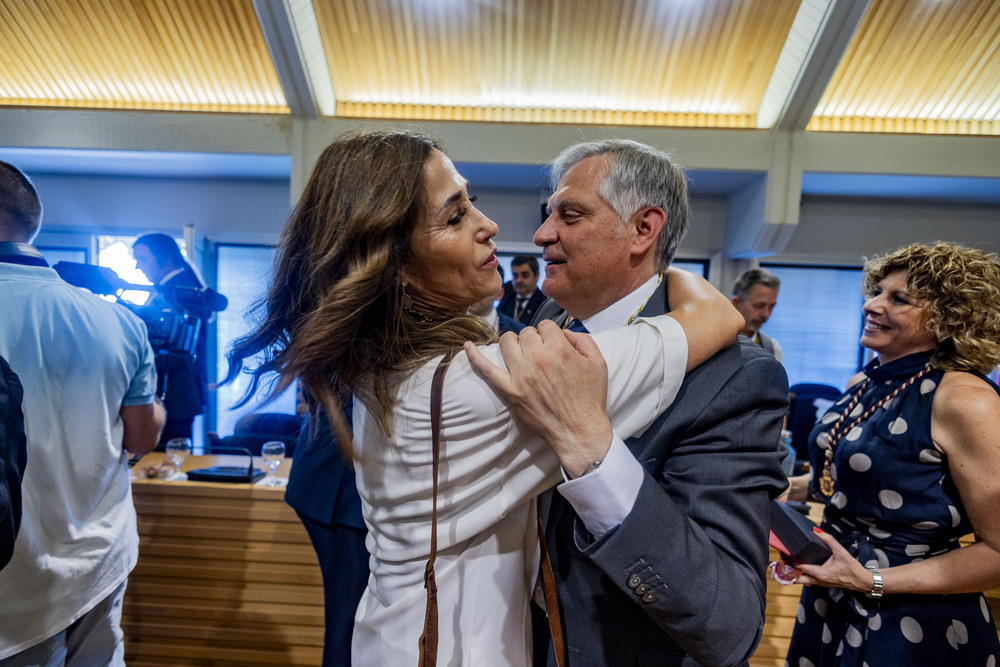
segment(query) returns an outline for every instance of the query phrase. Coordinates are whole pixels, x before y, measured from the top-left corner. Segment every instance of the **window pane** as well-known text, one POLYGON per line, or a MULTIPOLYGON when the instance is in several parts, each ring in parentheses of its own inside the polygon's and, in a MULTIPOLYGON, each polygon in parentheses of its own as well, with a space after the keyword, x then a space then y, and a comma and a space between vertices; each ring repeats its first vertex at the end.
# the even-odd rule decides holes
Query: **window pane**
POLYGON ((782 280, 776 307, 762 330, 778 340, 781 345, 790 385, 802 382, 824 383, 843 389, 849 378, 859 370, 861 350, 859 341, 862 325, 861 268, 798 267, 783 265, 764 265, 782 280))
MULTIPOLYGON (((243 316, 250 304, 265 293, 270 282, 274 248, 265 246, 241 246, 219 245, 217 249, 217 279, 218 291, 229 299, 228 308, 217 315, 217 364, 218 378, 224 378, 228 370, 228 366, 225 355, 232 341, 248 332, 249 326, 243 316)), ((268 389, 266 382, 256 396, 236 411, 230 409, 243 395, 249 384, 249 376, 242 374, 234 382, 219 387, 217 391, 217 433, 221 436, 232 434, 237 420, 245 414, 259 411, 295 414, 295 397, 294 386, 266 405, 262 405, 268 389)), ((253 360, 247 360, 253 366, 253 360)))
POLYGON ((76 263, 87 263, 87 250, 83 248, 74 248, 43 246, 36 246, 51 267, 60 261, 64 261, 76 263))
MULTIPOLYGON (((137 236, 114 236, 100 235, 98 239, 98 265, 108 267, 115 271, 119 278, 132 285, 151 285, 150 281, 146 277, 137 267, 131 252, 131 248, 137 236)), ((136 290, 126 290, 120 295, 123 300, 142 306, 150 297, 151 292, 136 290)), ((175 238, 183 255, 187 259, 186 245, 184 238, 175 238)))
POLYGON ((707 260, 673 260, 670 265, 677 268, 688 271, 707 279, 709 263, 707 260))

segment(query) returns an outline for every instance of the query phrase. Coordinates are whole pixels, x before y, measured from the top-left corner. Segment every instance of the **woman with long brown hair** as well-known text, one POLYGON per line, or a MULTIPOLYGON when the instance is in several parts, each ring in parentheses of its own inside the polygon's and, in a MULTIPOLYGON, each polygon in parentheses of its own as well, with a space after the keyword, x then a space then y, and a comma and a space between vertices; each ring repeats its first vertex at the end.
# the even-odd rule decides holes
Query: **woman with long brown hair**
MULTIPOLYGON (((498 290, 500 283, 493 241, 498 227, 474 207, 465 181, 433 140, 407 132, 375 132, 340 136, 321 155, 279 242, 272 286, 257 310, 258 327, 236 343, 230 354, 230 380, 253 355, 262 355, 252 373, 251 394, 266 373, 278 373, 277 392, 297 379, 340 425, 342 441, 351 441, 339 416, 339 397, 354 394, 353 448, 371 555, 371 577, 356 618, 352 657, 357 664, 404 664, 416 662, 425 605, 424 569, 431 550, 431 515, 435 497, 430 412, 432 376, 443 355, 454 354, 443 385, 437 502, 436 569, 440 615, 440 664, 529 664, 530 658, 529 600, 538 568, 534 497, 561 479, 558 461, 542 440, 511 419, 508 408, 471 369, 461 345, 472 340, 493 362, 502 363, 495 334, 484 320, 466 315, 467 306, 498 290)), ((580 392, 569 399, 596 405, 584 420, 564 426, 581 438, 592 438, 609 419, 620 438, 641 432, 672 401, 685 371, 731 342, 743 323, 726 299, 707 283, 682 272, 667 273, 675 312, 600 336, 566 336, 553 326, 527 330, 525 344, 548 346, 566 359, 565 372, 580 392)))

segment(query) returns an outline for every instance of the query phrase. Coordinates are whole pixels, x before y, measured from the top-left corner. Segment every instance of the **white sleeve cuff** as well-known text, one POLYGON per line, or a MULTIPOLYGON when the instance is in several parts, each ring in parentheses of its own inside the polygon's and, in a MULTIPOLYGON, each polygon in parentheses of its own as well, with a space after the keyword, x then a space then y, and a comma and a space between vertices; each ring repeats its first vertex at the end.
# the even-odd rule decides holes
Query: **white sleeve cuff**
POLYGON ((632 455, 622 440, 615 434, 610 448, 600 466, 594 472, 575 479, 567 479, 563 470, 565 482, 557 487, 558 491, 571 504, 589 532, 598 539, 622 523, 631 511, 643 481, 644 471, 641 465, 632 455))

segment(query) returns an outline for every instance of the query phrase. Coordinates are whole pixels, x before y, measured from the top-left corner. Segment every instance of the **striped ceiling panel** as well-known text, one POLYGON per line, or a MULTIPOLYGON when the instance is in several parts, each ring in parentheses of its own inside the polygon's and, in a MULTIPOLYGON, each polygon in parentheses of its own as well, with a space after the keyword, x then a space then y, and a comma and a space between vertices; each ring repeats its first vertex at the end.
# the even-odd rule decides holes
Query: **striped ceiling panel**
POLYGON ((1000 0, 701 0, 0 0, 0 105, 284 114, 371 118, 735 128, 771 127, 786 109, 802 108, 779 127, 831 131, 999 135, 1000 131, 1000 0))
POLYGON ((253 8, 252 0, 0 0, 0 105, 45 106, 124 109, 288 113, 287 105, 253 8))
POLYGON ((873 0, 868 10, 806 129, 834 131, 1000 135, 1000 3, 995 0, 873 0))
POLYGON ((753 127, 757 110, 797 10, 799 0, 756 2, 724 0, 501 0, 487 1, 435 0, 313 0, 337 101, 337 115, 379 118, 412 118, 557 123, 593 123, 725 127, 753 127))

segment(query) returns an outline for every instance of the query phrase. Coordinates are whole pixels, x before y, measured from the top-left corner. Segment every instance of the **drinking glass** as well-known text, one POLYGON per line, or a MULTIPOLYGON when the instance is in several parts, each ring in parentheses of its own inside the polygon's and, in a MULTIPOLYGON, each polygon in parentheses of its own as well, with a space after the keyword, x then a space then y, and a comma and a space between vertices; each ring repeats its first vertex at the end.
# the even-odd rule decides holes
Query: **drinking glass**
POLYGON ((168 456, 175 466, 174 478, 181 478, 181 464, 192 453, 192 442, 190 438, 183 437, 170 439, 167 443, 165 449, 168 456))
POLYGON ((275 486, 281 483, 275 476, 276 469, 285 457, 285 444, 281 441, 270 441, 263 444, 261 450, 261 455, 269 469, 266 480, 262 484, 266 486, 275 486))

